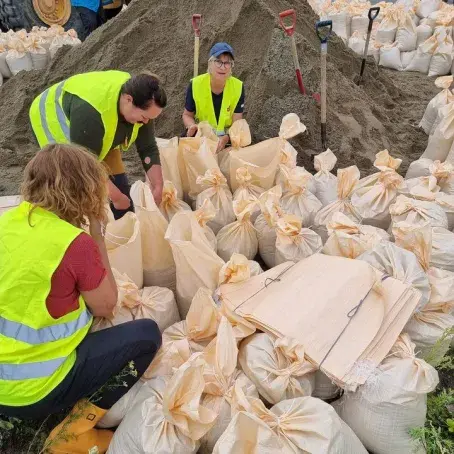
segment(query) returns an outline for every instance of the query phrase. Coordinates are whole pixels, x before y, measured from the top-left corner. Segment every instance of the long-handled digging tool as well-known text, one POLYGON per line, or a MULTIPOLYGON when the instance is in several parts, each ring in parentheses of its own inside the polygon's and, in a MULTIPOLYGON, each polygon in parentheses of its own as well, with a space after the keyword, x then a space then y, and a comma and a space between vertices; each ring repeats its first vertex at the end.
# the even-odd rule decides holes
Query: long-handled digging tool
POLYGON ((201 32, 200 30, 202 19, 201 14, 193 14, 192 19, 192 24, 194 32, 194 69, 193 73, 194 77, 198 76, 199 62, 199 58, 200 36, 201 32))
POLYGON ((365 68, 370 40, 373 24, 373 22, 377 17, 380 11, 380 7, 373 7, 369 9, 368 15, 369 21, 367 35, 364 50, 361 66, 360 72, 359 76, 356 76, 354 81, 359 86, 362 82, 363 76, 365 68))
POLYGON ((298 85, 301 93, 304 95, 306 94, 306 90, 303 84, 302 75, 299 63, 296 44, 294 33, 295 29, 296 21, 296 13, 294 9, 290 9, 279 13, 280 24, 284 31, 291 39, 291 47, 293 60, 295 68, 298 85), (287 17, 291 17, 292 21, 290 25, 286 25, 284 21, 287 17))
POLYGON ((316 24, 316 32, 321 44, 321 137, 323 150, 327 149, 326 119, 327 108, 326 107, 327 103, 326 98, 327 89, 326 70, 326 64, 328 44, 328 40, 332 30, 332 23, 331 19, 326 21, 318 21, 316 24))

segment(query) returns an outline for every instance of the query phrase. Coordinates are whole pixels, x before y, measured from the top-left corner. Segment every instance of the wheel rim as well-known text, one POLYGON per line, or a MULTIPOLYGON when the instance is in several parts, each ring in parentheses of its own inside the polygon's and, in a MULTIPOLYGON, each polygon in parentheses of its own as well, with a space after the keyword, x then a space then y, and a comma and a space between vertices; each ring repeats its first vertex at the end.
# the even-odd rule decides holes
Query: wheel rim
POLYGON ((71 14, 71 5, 70 0, 33 0, 33 5, 36 13, 41 20, 45 23, 49 25, 64 25, 68 20, 71 14))

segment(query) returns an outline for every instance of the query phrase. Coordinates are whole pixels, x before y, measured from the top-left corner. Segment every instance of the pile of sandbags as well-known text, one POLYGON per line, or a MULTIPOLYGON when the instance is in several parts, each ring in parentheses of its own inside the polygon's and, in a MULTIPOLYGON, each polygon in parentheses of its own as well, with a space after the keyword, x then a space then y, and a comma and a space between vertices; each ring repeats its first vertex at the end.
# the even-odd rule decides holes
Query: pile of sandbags
POLYGON ((453 65, 454 45, 452 41, 454 20, 454 6, 438 0, 399 0, 395 3, 383 1, 373 5, 368 1, 357 1, 341 0, 321 2, 314 0, 309 3, 322 20, 333 20, 333 30, 353 51, 362 56, 364 51, 368 26, 368 11, 373 6, 380 6, 380 12, 374 22, 367 55, 373 56, 378 65, 401 71, 415 71, 434 76, 442 76, 453 72, 453 65))
POLYGON ((33 27, 31 31, 22 30, 15 32, 11 30, 6 33, 0 33, 0 87, 3 80, 11 77, 22 71, 29 71, 33 69, 44 69, 58 50, 65 45, 74 46, 81 43, 77 36, 77 32, 72 29, 66 32, 60 25, 53 25, 49 28, 45 27, 33 27))
MULTIPOLYGON (((205 124, 195 138, 159 140, 165 184, 162 204, 156 207, 148 185, 136 181, 131 191, 136 211, 106 225, 106 245, 119 287, 119 301, 111 319, 95 319, 94 331, 146 316, 155 320, 163 333, 163 345, 139 382, 106 414, 101 427, 119 426, 109 451, 113 454, 128 452, 209 453, 296 451, 327 453, 411 453, 410 429, 424 423, 426 394, 434 389, 439 377, 428 361, 445 353, 451 339, 439 340, 454 321, 454 199, 454 165, 425 157, 413 163, 405 180, 398 172, 401 162, 385 150, 376 154, 376 172, 362 178, 356 165, 334 171, 337 159, 330 149, 314 157, 315 176, 296 164, 296 152, 287 139, 306 130, 293 113, 283 118, 279 136, 251 146, 250 131, 245 119, 232 125, 232 147, 217 154, 217 138, 205 124), (287 282, 279 273, 319 258, 326 260, 356 260, 347 264, 368 268, 372 285, 354 275, 349 278, 373 294, 377 302, 403 282, 412 299, 410 305, 404 304, 408 295, 399 299, 401 321, 385 349, 382 343, 370 347, 372 352, 393 348, 373 364, 359 357, 351 366, 351 376, 364 377, 362 382, 343 381, 308 356, 311 346, 294 335, 281 335, 229 306, 221 290, 227 286, 233 294, 250 285, 251 300, 259 290, 281 281, 290 286, 299 279, 299 274, 287 282), (332 402, 339 397, 339 385, 347 391, 339 401, 332 402), (259 260, 271 269, 264 276, 259 260)), ((449 120, 439 120, 439 112, 451 105, 450 93, 445 92, 432 103, 424 122, 428 129, 434 117, 447 131, 449 120)), ((356 15, 350 25, 361 30, 364 15, 356 15)), ((285 298, 272 307, 286 315, 285 298)), ((304 331, 315 339, 318 325, 304 331)), ((391 326, 389 308, 385 308, 387 322, 391 326)), ((447 81, 436 82, 446 91, 447 81)))

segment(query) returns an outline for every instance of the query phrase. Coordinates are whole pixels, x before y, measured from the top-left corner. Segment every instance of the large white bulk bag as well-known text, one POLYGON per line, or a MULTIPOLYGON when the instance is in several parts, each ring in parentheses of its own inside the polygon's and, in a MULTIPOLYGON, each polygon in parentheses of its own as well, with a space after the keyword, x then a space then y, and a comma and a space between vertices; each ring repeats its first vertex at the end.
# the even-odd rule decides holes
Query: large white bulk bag
POLYGON ((347 393, 334 405, 339 415, 353 430, 368 450, 377 454, 408 454, 413 452, 414 444, 410 434, 410 429, 424 426, 426 415, 426 395, 435 389, 439 381, 437 371, 431 366, 415 356, 415 346, 407 334, 402 334, 397 341, 386 358, 377 368, 369 379, 353 393, 347 393))
POLYGON ((140 223, 135 213, 128 212, 121 218, 107 224, 106 230, 105 241, 109 260, 111 267, 128 276, 139 288, 143 287, 142 243, 141 240, 140 223))
POLYGON ((323 454, 366 454, 367 452, 351 429, 338 417, 332 407, 319 399, 304 397, 282 401, 268 410, 261 400, 244 394, 240 386, 235 385, 232 398, 235 406, 235 415, 227 428, 214 447, 213 454, 246 453, 275 454, 273 453, 292 454, 299 452, 303 452, 323 454))
POLYGON ((449 88, 453 82, 453 75, 440 77, 435 80, 435 85, 443 90, 431 99, 426 108, 422 119, 419 125, 427 134, 429 134, 436 120, 438 113, 439 109, 454 101, 454 95, 449 88))
POLYGON ((203 376, 205 362, 199 354, 180 367, 172 378, 155 378, 144 384, 139 392, 143 396, 147 396, 141 403, 133 408, 125 417, 115 433, 108 450, 109 454, 157 453, 168 454, 196 454, 200 444, 199 440, 208 432, 213 425, 217 416, 215 412, 201 405, 201 399, 205 383, 203 376))
POLYGON ((199 288, 204 287, 215 290, 217 286, 218 276, 220 269, 224 265, 224 261, 214 252, 202 229, 198 223, 194 213, 188 211, 184 211, 176 214, 172 219, 167 230, 165 238, 170 242, 176 267, 176 277, 177 283, 176 290, 177 302, 181 318, 185 318, 191 304, 193 298, 199 288))
POLYGON ((284 215, 282 218, 278 219, 276 229, 276 241, 275 264, 276 266, 282 263, 289 261, 297 262, 321 251, 323 245, 321 237, 315 232, 308 228, 302 228, 302 223, 300 218, 292 215, 284 215))
POLYGON ((341 11, 336 13, 329 13, 327 19, 332 21, 333 25, 333 32, 342 39, 346 42, 349 38, 351 34, 351 19, 350 15, 346 12, 341 11))
POLYGON ((314 167, 317 173, 314 175, 315 187, 315 192, 314 194, 324 207, 325 206, 333 202, 337 199, 337 177, 331 172, 336 165, 337 159, 333 152, 329 149, 324 152, 314 157, 314 167))
POLYGON ((304 358, 304 347, 294 340, 287 337, 276 339, 265 333, 259 333, 251 336, 241 343, 238 359, 244 373, 255 385, 259 393, 268 403, 275 404, 286 399, 307 396, 311 396, 315 382, 315 367, 304 358))
POLYGON ((165 238, 165 234, 168 227, 168 222, 163 215, 155 203, 150 187, 141 181, 136 181, 132 186, 130 191, 131 197, 134 203, 136 215, 140 223, 140 228, 142 251, 143 274, 144 274, 143 282, 145 286, 156 286, 165 287, 176 290, 176 270, 171 248, 168 242, 165 238))

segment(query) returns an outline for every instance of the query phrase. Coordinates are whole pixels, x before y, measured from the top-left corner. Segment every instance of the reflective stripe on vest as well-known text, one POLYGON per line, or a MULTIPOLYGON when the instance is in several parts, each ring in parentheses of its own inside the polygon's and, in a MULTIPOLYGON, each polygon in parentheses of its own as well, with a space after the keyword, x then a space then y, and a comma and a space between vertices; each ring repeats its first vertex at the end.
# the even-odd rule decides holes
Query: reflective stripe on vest
POLYGON ((64 357, 50 360, 33 363, 15 364, 0 364, 0 380, 12 380, 16 381, 18 380, 33 379, 51 376, 65 361, 68 358, 64 357))
MULTIPOLYGON (((61 96, 64 84, 64 81, 57 85, 55 93, 55 106, 57 119, 62 132, 68 144, 70 140, 70 132, 66 117, 63 110, 59 100, 61 96)), ((39 100, 39 110, 41 125, 43 129, 47 139, 48 143, 55 143, 59 140, 53 136, 49 129, 47 121, 46 112, 46 104, 49 93, 51 88, 49 88, 43 92, 39 100)))
POLYGON ((209 122, 218 135, 224 135, 226 128, 232 126, 234 111, 241 97, 243 83, 238 79, 234 77, 229 77, 224 88, 221 108, 217 122, 213 103, 211 87, 211 75, 207 73, 192 79, 192 84, 193 96, 196 106, 196 110, 195 117, 198 122, 203 121, 209 122))
POLYGON ((36 329, 20 323, 8 320, 0 316, 0 334, 6 337, 19 341, 33 345, 38 345, 66 338, 71 336, 77 331, 87 325, 91 321, 92 317, 90 313, 86 310, 79 315, 79 317, 75 320, 64 323, 36 329))

